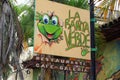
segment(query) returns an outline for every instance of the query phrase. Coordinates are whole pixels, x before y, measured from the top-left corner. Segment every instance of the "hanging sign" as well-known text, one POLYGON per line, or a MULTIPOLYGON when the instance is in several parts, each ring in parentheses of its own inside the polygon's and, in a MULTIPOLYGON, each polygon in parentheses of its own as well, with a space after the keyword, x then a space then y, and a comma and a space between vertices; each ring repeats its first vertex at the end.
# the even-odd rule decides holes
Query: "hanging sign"
POLYGON ((76 58, 88 60, 92 59, 90 57, 90 18, 89 11, 74 7, 66 5, 51 1, 45 0, 36 0, 36 9, 35 22, 35 26, 34 43, 34 51, 35 53, 44 54, 54 55, 59 56, 76 58))

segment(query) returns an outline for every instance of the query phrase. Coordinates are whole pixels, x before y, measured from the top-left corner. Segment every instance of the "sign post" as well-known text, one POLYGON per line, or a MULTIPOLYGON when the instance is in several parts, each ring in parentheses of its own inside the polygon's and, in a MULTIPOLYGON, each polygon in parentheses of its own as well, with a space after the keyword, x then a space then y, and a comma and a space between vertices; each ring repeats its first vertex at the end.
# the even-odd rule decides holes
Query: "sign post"
POLYGON ((91 37, 91 80, 96 80, 96 67, 95 54, 96 50, 95 45, 95 36, 94 25, 95 21, 94 14, 94 0, 90 0, 90 4, 89 2, 90 6, 90 23, 91 37))

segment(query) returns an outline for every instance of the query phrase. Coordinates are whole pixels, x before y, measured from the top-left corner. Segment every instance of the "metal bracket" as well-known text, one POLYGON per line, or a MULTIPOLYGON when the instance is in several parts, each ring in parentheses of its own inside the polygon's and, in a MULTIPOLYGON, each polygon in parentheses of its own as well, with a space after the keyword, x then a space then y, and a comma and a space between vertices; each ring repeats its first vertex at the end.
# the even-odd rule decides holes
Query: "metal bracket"
POLYGON ((91 51, 95 51, 96 53, 97 49, 98 48, 91 48, 91 51))
POLYGON ((91 18, 90 21, 92 22, 96 22, 96 19, 95 18, 91 18))

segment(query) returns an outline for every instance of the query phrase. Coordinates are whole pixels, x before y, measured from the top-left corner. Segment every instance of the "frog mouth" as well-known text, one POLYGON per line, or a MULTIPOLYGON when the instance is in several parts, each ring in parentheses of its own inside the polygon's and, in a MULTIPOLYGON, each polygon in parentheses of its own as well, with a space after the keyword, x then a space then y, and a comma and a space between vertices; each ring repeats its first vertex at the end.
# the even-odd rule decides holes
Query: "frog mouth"
POLYGON ((47 33, 47 37, 48 39, 52 39, 53 38, 53 34, 51 34, 47 33))

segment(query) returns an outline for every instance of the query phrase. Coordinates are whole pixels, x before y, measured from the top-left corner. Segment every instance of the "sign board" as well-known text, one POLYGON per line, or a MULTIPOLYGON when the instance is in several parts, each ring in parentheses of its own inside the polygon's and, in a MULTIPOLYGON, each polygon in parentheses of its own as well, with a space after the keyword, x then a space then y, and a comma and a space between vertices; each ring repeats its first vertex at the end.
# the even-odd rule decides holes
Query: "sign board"
POLYGON ((89 60, 91 59, 90 56, 90 18, 89 11, 74 7, 66 5, 51 1, 45 0, 36 0, 36 15, 35 26, 34 43, 34 51, 35 53, 44 54, 54 55, 59 56, 76 58, 89 60))

